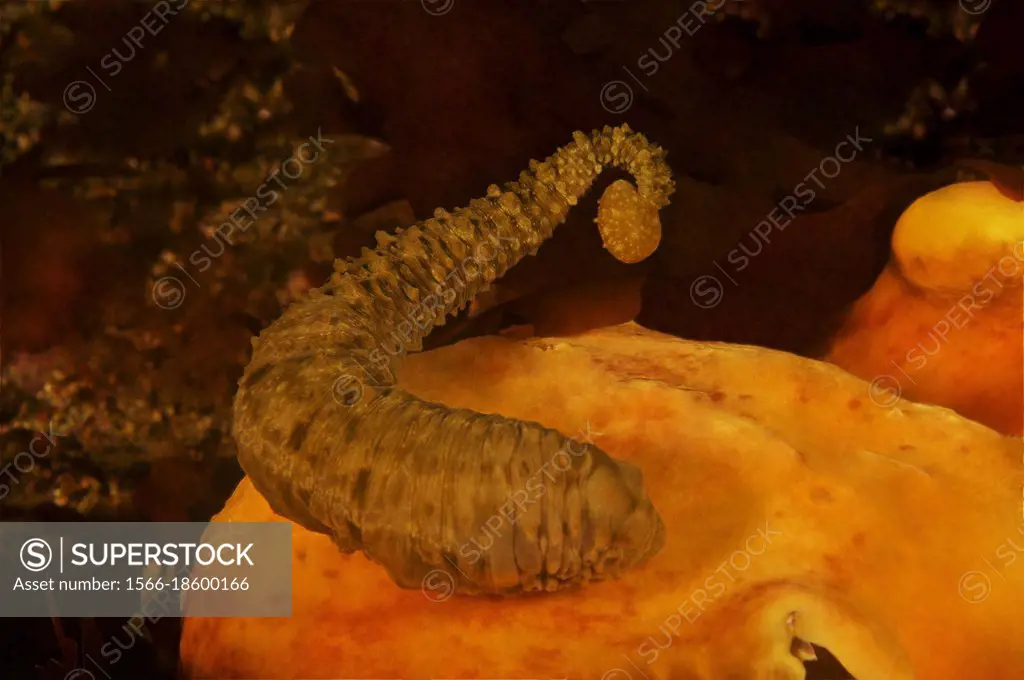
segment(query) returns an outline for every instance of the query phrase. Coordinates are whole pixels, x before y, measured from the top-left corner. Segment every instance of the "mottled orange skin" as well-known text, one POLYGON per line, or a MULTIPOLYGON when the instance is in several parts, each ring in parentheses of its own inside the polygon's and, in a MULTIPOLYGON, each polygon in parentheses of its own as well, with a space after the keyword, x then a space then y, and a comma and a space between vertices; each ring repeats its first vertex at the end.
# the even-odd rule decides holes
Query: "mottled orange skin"
POLYGON ((878 393, 876 400, 883 405, 891 398, 883 392, 893 390, 910 399, 945 406, 1007 434, 1024 435, 1024 324, 1021 319, 1024 302, 1020 285, 1006 286, 999 297, 970 316, 958 304, 958 297, 943 297, 916 289, 904 279, 893 266, 884 271, 868 295, 858 302, 842 333, 834 343, 828 356, 829 360, 876 385, 878 393), (944 338, 940 331, 944 317, 951 328, 944 338))
MULTIPOLYGON (((399 589, 362 555, 341 556, 328 538, 295 527, 293 550, 293 617, 286 619, 185 619, 181 646, 182 668, 192 678, 571 678, 648 679, 802 678, 803 666, 789 653, 792 634, 828 647, 859 678, 942 680, 1018 678, 1024 665, 1024 562, 1004 565, 993 555, 1011 537, 1021 546, 1022 444, 943 409, 900 401, 886 410, 870 403, 867 384, 830 365, 760 348, 687 342, 628 324, 563 340, 479 338, 409 358, 400 375, 401 385, 423 398, 542 423, 573 437, 589 424, 594 442, 612 455, 638 463, 667 527, 667 544, 647 565, 616 581, 551 595, 505 599, 450 597, 437 581, 425 591, 399 589), (961 578, 969 571, 986 571, 992 591, 979 603, 961 597, 961 578)), ((279 521, 246 479, 214 521, 279 521)), ((978 600, 978 583, 970 582, 964 596, 978 600)))
POLYGON ((1024 205, 1001 194, 989 182, 971 182, 946 187, 921 198, 902 215, 893 236, 894 258, 870 291, 858 301, 828 353, 829 360, 876 385, 875 399, 884 404, 896 393, 917 401, 943 405, 1007 434, 1024 435, 1024 267, 1024 205))

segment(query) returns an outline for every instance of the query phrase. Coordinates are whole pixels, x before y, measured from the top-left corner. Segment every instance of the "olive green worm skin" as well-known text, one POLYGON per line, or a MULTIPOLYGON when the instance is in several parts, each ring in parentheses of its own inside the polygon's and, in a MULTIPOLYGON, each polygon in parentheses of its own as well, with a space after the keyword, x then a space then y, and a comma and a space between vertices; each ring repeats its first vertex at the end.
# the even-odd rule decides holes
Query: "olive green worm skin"
POLYGON ((453 213, 442 211, 394 236, 378 233, 379 248, 338 264, 330 282, 289 308, 253 342, 253 357, 243 376, 234 402, 234 432, 242 467, 276 512, 310 530, 329 534, 344 552, 360 551, 385 567, 399 586, 418 587, 437 569, 446 571, 460 592, 474 594, 548 590, 618 575, 654 555, 664 542, 664 526, 644 490, 640 470, 541 425, 425 402, 397 387, 394 370, 404 353, 421 350, 424 337, 525 256, 537 251, 606 166, 617 167, 632 173, 639 195, 659 208, 667 205, 673 186, 663 151, 626 127, 574 134, 574 141, 505 186, 453 213), (529 494, 530 503, 516 506, 508 501, 529 494))

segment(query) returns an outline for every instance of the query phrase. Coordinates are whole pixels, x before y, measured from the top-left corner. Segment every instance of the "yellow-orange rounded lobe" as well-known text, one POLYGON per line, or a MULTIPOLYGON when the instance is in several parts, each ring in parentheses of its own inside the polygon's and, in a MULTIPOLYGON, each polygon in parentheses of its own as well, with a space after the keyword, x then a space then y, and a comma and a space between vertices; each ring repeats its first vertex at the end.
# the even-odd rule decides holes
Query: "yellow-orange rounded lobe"
POLYGON ((1017 202, 1004 195, 989 181, 972 181, 945 186, 918 199, 898 219, 892 238, 893 253, 903 275, 919 287, 937 291, 962 291, 969 290, 1002 263, 1008 277, 1013 265, 1019 265, 1019 271, 1024 273, 1024 263, 1012 260, 1024 260, 1024 202, 1017 202))
POLYGON ((602 238, 604 247, 618 260, 625 263, 634 263, 642 261, 654 252, 661 240, 661 227, 657 206, 649 200, 641 196, 633 185, 625 180, 619 180, 610 185, 604 192, 599 201, 596 221, 602 238))

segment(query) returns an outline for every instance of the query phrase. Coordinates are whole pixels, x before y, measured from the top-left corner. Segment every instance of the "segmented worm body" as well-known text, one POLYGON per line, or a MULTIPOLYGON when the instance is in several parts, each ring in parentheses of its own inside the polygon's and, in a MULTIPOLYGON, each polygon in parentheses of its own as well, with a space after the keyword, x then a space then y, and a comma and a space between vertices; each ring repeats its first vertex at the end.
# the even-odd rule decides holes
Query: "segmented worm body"
POLYGON ((504 186, 452 213, 443 211, 395 235, 377 233, 378 248, 338 264, 331 281, 288 309, 253 342, 253 353, 234 402, 234 433, 243 470, 277 513, 311 530, 329 534, 344 552, 362 551, 385 568, 400 587, 418 587, 436 569, 445 569, 463 594, 543 591, 619 575, 659 551, 665 530, 645 491, 639 470, 591 446, 583 447, 542 425, 425 402, 397 387, 394 368, 407 352, 421 350, 423 337, 547 239, 606 166, 630 171, 637 187, 621 182, 603 199, 598 220, 607 249, 624 261, 636 261, 649 254, 661 233, 656 210, 667 205, 673 186, 663 151, 623 126, 574 136, 574 141, 504 186), (533 484, 535 499, 483 546, 484 526, 533 484))

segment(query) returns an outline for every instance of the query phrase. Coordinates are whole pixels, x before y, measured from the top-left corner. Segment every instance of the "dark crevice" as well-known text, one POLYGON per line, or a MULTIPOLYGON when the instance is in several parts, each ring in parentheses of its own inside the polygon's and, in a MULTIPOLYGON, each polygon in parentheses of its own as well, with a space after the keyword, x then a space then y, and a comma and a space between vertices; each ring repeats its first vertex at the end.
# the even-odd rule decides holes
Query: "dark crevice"
POLYGON ((856 680, 852 674, 847 670, 833 654, 823 647, 812 644, 817 658, 813 661, 808 661, 804 663, 806 670, 806 680, 856 680))

